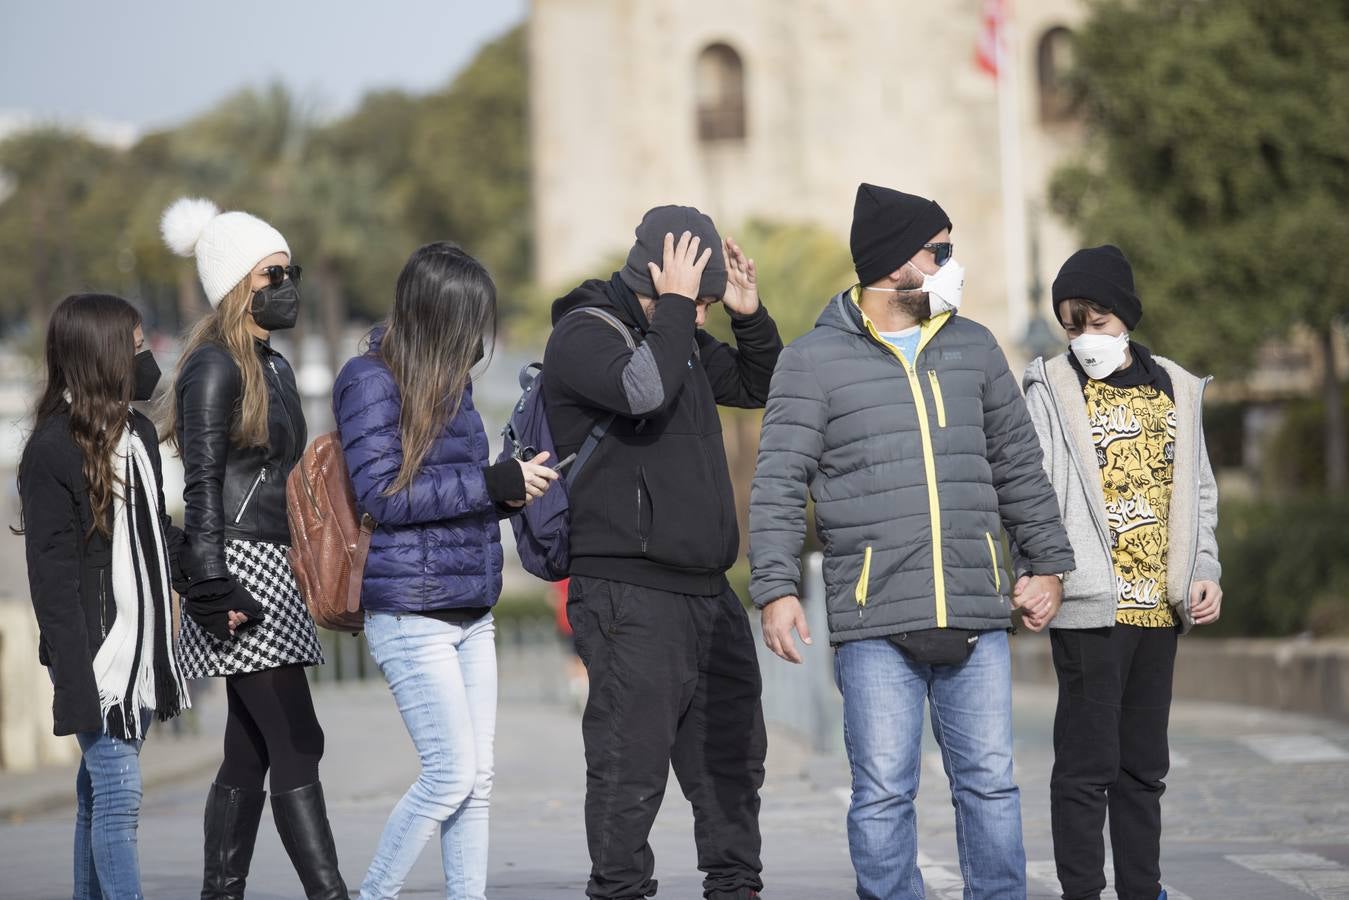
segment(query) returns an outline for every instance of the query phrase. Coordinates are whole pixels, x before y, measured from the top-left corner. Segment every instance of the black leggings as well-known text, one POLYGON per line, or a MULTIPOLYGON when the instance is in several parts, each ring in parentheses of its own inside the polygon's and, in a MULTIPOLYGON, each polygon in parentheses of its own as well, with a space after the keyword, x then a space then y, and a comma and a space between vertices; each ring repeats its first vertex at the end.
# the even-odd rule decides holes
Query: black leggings
POLYGON ((291 665, 259 672, 225 676, 228 716, 224 740, 224 759, 215 780, 223 786, 261 790, 270 767, 270 788, 273 794, 317 783, 318 767, 324 748, 324 735, 316 716, 308 682, 302 665, 291 665))

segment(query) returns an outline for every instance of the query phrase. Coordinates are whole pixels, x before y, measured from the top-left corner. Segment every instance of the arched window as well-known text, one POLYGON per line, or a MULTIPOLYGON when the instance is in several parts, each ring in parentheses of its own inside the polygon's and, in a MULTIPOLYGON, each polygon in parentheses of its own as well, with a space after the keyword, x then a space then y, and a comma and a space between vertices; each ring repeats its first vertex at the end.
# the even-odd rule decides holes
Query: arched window
POLYGON ((726 43, 715 43, 703 49, 697 58, 696 79, 697 122, 699 139, 705 142, 743 140, 746 135, 745 84, 744 67, 740 54, 726 43))
POLYGON ((1076 112, 1075 98, 1067 82, 1067 74, 1072 63, 1074 35, 1067 27, 1058 26, 1050 29, 1041 36, 1037 52, 1037 66, 1039 89, 1040 117, 1043 123, 1054 123, 1070 120, 1076 112))

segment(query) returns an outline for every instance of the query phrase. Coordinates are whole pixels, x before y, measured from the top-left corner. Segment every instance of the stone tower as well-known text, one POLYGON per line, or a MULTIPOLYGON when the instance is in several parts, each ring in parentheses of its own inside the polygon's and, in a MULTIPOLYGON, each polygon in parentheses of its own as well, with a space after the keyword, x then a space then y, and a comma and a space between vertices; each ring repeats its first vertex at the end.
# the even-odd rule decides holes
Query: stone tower
MULTIPOLYGON (((993 329, 1014 361, 1021 359, 1021 334, 1009 335, 1005 292, 997 95, 994 81, 973 63, 983 0, 931 3, 877 0, 533 0, 529 31, 537 275, 543 285, 560 286, 624 251, 644 210, 672 201, 700 206, 728 231, 749 218, 818 223, 846 242, 855 187, 866 180, 938 199, 953 219, 957 255, 968 268, 965 313, 993 329)), ((1060 80, 1074 27, 1082 15, 1080 0, 1023 0, 1015 5, 1014 60, 1018 68, 1023 177, 1028 209, 1028 234, 1038 250, 1026 298, 1039 275, 1035 312, 1048 316, 1048 288, 1057 267, 1074 247, 1073 238, 1045 209, 1044 188, 1053 168, 1081 141, 1060 80)))

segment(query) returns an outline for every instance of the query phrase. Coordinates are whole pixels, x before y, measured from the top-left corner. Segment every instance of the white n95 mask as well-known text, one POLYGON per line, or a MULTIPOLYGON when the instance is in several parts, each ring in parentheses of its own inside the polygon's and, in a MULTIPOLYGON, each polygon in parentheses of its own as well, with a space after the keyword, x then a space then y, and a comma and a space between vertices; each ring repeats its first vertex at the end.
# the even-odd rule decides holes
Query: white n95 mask
POLYGON ((1124 364, 1126 351, 1129 341, 1129 335, 1127 330, 1119 335, 1099 334, 1082 334, 1070 342, 1070 349, 1091 379, 1102 380, 1117 370, 1124 364))
POLYGON ((962 298, 965 269, 952 257, 938 271, 935 275, 924 273, 910 262, 905 263, 911 266, 924 277, 920 287, 908 289, 882 288, 868 287, 867 290, 890 293, 927 293, 929 298, 929 316, 935 316, 945 312, 959 310, 962 298))
POLYGON ((944 312, 959 310, 962 299, 965 270, 959 262, 952 257, 934 274, 923 273, 923 283, 917 291, 926 292, 929 296, 930 315, 935 316, 944 312))

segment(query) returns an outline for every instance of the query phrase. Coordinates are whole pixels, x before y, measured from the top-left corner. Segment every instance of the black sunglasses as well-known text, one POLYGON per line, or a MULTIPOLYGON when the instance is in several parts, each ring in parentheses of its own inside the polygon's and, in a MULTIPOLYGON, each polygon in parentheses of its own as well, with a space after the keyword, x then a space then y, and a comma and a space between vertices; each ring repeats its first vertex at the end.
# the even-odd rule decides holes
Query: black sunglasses
POLYGON ((938 266, 944 265, 953 255, 953 242, 934 242, 924 244, 922 249, 932 252, 935 260, 938 266))
POLYGON ((287 276, 291 281, 298 284, 302 276, 302 267, 298 265, 283 266, 279 265, 270 265, 260 271, 268 276, 270 287, 279 288, 287 276))

